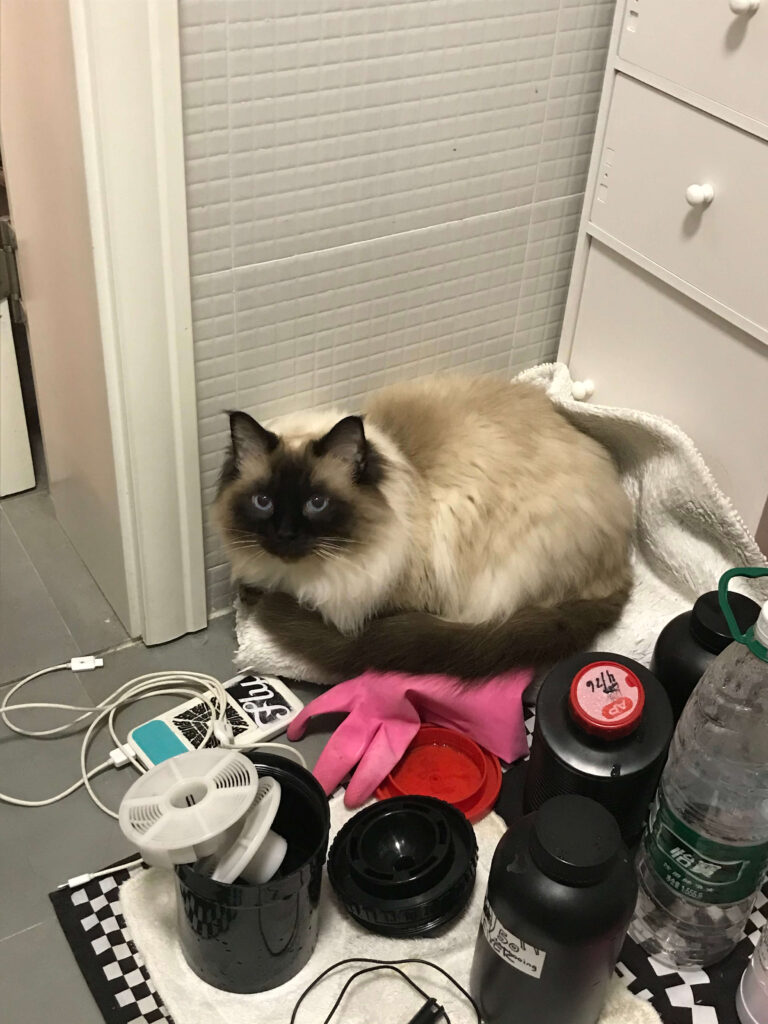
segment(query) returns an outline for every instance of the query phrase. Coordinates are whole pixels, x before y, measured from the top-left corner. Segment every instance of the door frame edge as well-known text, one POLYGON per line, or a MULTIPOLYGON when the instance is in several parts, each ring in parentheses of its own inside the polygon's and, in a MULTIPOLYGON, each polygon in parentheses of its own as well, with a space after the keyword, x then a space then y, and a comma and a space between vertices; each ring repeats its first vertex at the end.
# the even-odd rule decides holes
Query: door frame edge
POLYGON ((129 603, 128 631, 152 645, 207 626, 201 489, 194 360, 181 93, 180 46, 177 0, 134 0, 130 5, 105 5, 96 0, 69 0, 93 251, 129 603), (114 75, 109 56, 129 27, 131 55, 121 63, 123 71, 137 76, 133 83, 114 75), (146 294, 152 294, 152 337, 131 318, 131 311, 146 294), (142 231, 128 230, 133 210, 142 210, 142 231), (148 401, 142 381, 152 381, 155 400, 148 401), (126 154, 137 153, 136 164, 126 168, 126 154), (139 154, 149 152, 153 158, 139 163, 139 154), (123 187, 130 172, 130 189, 123 187))

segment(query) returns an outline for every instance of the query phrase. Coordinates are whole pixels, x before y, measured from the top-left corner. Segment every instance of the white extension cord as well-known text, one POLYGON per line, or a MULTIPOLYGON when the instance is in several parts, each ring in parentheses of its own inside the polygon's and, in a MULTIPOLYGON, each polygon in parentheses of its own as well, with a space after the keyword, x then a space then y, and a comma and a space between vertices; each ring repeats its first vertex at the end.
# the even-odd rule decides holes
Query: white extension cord
POLYGON ((99 810, 117 820, 118 814, 103 803, 96 794, 90 782, 94 776, 110 768, 120 768, 129 763, 142 774, 146 771, 128 744, 120 741, 115 730, 114 719, 120 709, 136 701, 159 695, 195 697, 204 702, 210 710, 210 719, 201 747, 205 745, 213 734, 222 747, 236 750, 271 748, 285 750, 306 768, 306 762, 298 750, 286 744, 272 741, 238 744, 226 717, 227 693, 222 683, 214 677, 202 673, 179 671, 150 673, 128 681, 95 706, 84 706, 52 702, 35 702, 10 704, 11 698, 23 687, 35 679, 54 672, 68 670, 75 672, 91 671, 103 666, 103 659, 89 656, 73 658, 70 662, 50 667, 31 674, 13 685, 4 695, 0 705, 0 718, 11 731, 30 738, 46 738, 69 732, 79 723, 89 720, 80 749, 80 778, 60 793, 38 800, 29 800, 0 793, 0 801, 19 806, 39 807, 57 803, 84 786, 99 810), (11 722, 8 715, 13 712, 30 709, 63 710, 80 713, 73 720, 62 725, 42 730, 25 729, 11 722), (91 768, 87 768, 88 751, 97 730, 105 724, 115 745, 107 760, 91 768), (207 695, 212 691, 216 699, 216 705, 207 695))

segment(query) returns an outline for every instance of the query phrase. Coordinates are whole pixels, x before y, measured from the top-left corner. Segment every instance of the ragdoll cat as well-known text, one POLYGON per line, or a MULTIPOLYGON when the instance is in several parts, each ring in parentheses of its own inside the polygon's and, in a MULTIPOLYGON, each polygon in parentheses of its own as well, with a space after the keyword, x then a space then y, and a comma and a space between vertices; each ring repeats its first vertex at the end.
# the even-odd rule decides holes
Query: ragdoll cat
POLYGON ((545 665, 585 647, 619 616, 631 584, 629 562, 632 510, 607 451, 568 422, 536 386, 490 378, 446 376, 399 383, 369 397, 362 417, 323 412, 290 415, 265 428, 244 412, 231 412, 231 450, 222 474, 214 513, 242 597, 275 648, 303 657, 323 681, 347 678, 367 668, 413 672, 443 672, 471 680, 515 667, 545 665))

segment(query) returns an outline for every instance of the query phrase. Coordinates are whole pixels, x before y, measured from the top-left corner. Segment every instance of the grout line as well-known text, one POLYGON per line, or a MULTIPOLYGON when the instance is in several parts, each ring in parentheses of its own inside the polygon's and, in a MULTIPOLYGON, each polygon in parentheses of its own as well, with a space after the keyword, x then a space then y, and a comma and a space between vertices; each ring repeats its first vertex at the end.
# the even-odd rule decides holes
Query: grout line
POLYGON ((222 608, 217 609, 209 613, 208 618, 209 622, 212 620, 220 618, 228 614, 233 614, 233 606, 229 605, 222 608))
MULTIPOLYGON (((86 656, 91 655, 101 657, 109 656, 133 647, 144 646, 147 652, 151 652, 155 647, 147 647, 140 638, 129 638, 110 647, 85 652, 86 656)), ((212 620, 220 618, 227 614, 232 614, 234 608, 230 606, 208 613, 208 625, 212 620)), ((205 632, 208 626, 201 630, 185 634, 165 644, 155 645, 159 648, 163 648, 171 644, 184 639, 189 636, 194 636, 205 632)), ((29 674, 28 673, 0 684, 0 692, 18 682, 29 674)), ((75 678, 79 680, 87 692, 82 675, 74 672, 70 672, 68 667, 61 672, 69 672, 75 678)), ((69 655, 64 661, 69 661, 73 655, 69 655)))
POLYGON ((525 273, 528 261, 528 254, 531 243, 534 226, 533 210, 536 205, 536 194, 539 184, 542 165, 542 152, 545 142, 545 134, 549 116, 550 100, 555 76, 554 72, 563 7, 563 0, 559 1, 552 42, 552 51, 550 57, 550 69, 546 92, 538 149, 538 156, 532 194, 531 212, 523 257, 523 279, 521 279, 517 305, 510 342, 510 355, 507 366, 507 372, 509 372, 513 354, 515 341, 517 337, 520 318, 520 300, 522 296, 525 273))
MULTIPOLYGON (((82 676, 78 673, 72 671, 69 667, 69 662, 73 656, 71 655, 60 662, 66 666, 58 671, 62 673, 68 673, 70 677, 77 681, 82 685, 82 676)), ((0 684, 0 695, 6 690, 35 672, 31 672, 1 683, 0 684)), ((56 673, 51 672, 34 681, 38 682, 45 678, 56 673)), ((9 710, 12 709, 13 705, 9 705, 9 710)), ((78 654, 73 657, 83 656, 78 654)), ((84 685, 83 690, 87 693, 84 685)))
MULTIPOLYGON (((355 250, 378 242, 404 238, 408 236, 422 234, 463 224, 477 223, 481 221, 489 221, 504 214, 530 211, 532 214, 533 208, 563 201, 584 194, 580 191, 523 204, 519 206, 507 207, 488 213, 436 223, 389 234, 373 236, 369 238, 326 248, 305 250, 283 257, 235 266, 229 269, 194 275, 194 279, 198 280, 252 270, 258 267, 265 267, 287 263, 294 260, 311 256, 319 256, 329 253, 339 253, 345 250, 355 250)), ((461 257, 452 262, 461 263, 461 257)))
POLYGON ((47 921, 41 921, 11 934, 0 939, 0 944, 9 941, 44 925, 48 923, 47 921))

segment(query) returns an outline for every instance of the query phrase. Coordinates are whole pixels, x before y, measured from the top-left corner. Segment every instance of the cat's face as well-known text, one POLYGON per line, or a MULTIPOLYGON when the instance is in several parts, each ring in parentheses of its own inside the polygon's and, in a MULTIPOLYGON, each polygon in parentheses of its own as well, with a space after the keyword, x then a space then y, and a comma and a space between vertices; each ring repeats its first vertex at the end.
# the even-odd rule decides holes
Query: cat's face
POLYGON ((378 487, 384 475, 384 461, 365 436, 362 419, 350 416, 338 422, 328 433, 316 438, 284 438, 266 429, 244 412, 230 413, 231 450, 223 468, 216 503, 216 517, 234 566, 251 558, 257 571, 259 558, 270 556, 288 564, 306 559, 329 560, 346 549, 358 545, 385 504, 378 487))

